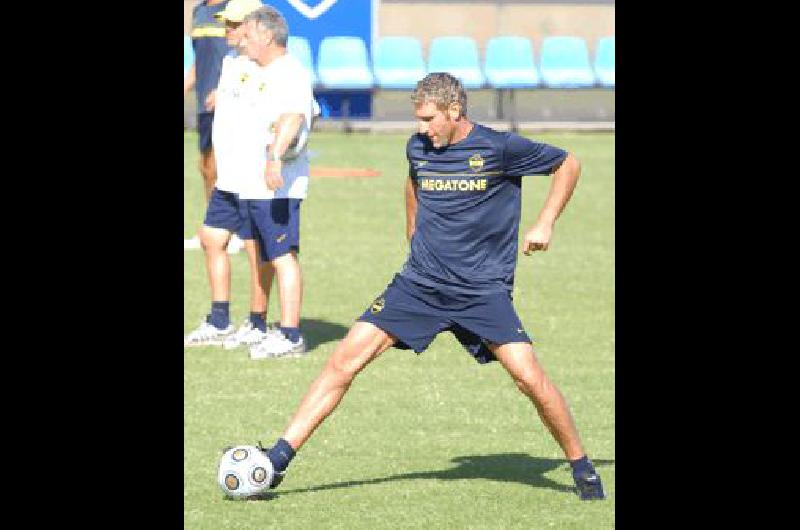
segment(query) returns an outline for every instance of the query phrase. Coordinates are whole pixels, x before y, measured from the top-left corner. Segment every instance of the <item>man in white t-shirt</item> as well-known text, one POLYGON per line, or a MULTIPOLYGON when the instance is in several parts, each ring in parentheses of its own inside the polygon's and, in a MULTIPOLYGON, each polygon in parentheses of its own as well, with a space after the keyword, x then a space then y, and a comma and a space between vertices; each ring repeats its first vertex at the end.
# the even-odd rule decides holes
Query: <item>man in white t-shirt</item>
POLYGON ((302 276, 297 254, 299 247, 300 204, 306 196, 309 177, 309 165, 306 146, 315 110, 311 81, 305 69, 297 59, 287 53, 288 28, 282 15, 271 6, 263 6, 244 16, 240 51, 254 61, 254 68, 249 72, 248 83, 242 85, 237 117, 230 116, 237 134, 228 138, 238 156, 227 158, 237 165, 237 173, 242 177, 239 195, 249 214, 262 259, 272 265, 279 288, 281 315, 278 333, 271 333, 249 350, 251 358, 298 356, 306 353, 305 342, 299 330, 302 295, 302 276))
POLYGON ((216 159, 217 179, 211 194, 203 225, 199 232, 205 254, 211 290, 211 312, 198 327, 187 335, 184 342, 185 346, 223 345, 227 348, 258 343, 267 333, 266 315, 268 297, 273 277, 271 264, 259 263, 257 247, 249 217, 239 197, 246 174, 239 169, 238 124, 240 117, 251 105, 251 98, 242 97, 253 90, 251 75, 257 65, 246 56, 238 54, 244 16, 263 5, 259 0, 230 0, 224 9, 214 15, 226 27, 226 39, 233 50, 223 58, 220 76, 216 89, 209 93, 205 104, 215 111, 214 127, 211 133, 216 159), (249 261, 251 292, 250 315, 236 331, 231 324, 229 311, 230 289, 230 261, 225 249, 237 234, 244 242, 249 261))

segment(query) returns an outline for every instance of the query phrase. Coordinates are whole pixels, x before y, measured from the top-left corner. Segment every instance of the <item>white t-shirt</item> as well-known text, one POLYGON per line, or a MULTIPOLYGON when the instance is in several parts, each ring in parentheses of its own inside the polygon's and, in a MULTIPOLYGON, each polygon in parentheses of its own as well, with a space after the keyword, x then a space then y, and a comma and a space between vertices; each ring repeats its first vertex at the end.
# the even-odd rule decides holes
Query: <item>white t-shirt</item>
POLYGON ((309 168, 306 144, 315 108, 310 78, 301 63, 290 54, 279 56, 264 68, 244 57, 250 64, 230 71, 235 73, 222 78, 226 74, 224 61, 218 92, 213 134, 217 164, 218 180, 224 178, 222 171, 236 173, 230 181, 241 199, 305 198, 307 193, 309 168), (282 164, 283 186, 273 192, 267 188, 265 176, 268 148, 274 141, 274 124, 283 113, 298 113, 304 115, 297 147, 290 149, 282 164), (222 127, 218 131, 218 121, 220 112, 224 113, 222 127), (223 107, 219 107, 220 94, 224 90, 223 107), (223 152, 218 151, 217 137, 223 147, 223 152))
POLYGON ((217 173, 216 188, 225 191, 239 193, 243 185, 242 180, 244 174, 241 170, 240 151, 243 146, 240 142, 240 119, 247 105, 245 94, 253 90, 252 73, 257 65, 246 56, 228 56, 223 57, 220 78, 216 91, 212 141, 215 154, 217 173))

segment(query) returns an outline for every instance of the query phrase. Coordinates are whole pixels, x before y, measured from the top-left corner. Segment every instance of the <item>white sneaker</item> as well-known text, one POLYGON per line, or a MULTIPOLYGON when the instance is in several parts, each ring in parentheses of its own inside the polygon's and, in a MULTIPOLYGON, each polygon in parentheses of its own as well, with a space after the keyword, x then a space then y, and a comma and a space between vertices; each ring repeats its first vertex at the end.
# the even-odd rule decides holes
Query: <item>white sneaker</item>
POLYGON ((250 347, 250 358, 256 360, 268 358, 299 357, 305 354, 306 350, 304 340, 301 335, 297 342, 292 342, 281 333, 279 332, 270 334, 262 341, 250 347))
POLYGON ((193 250, 201 248, 201 244, 198 236, 194 236, 193 238, 187 239, 184 240, 184 250, 193 250))
POLYGON ((265 339, 269 334, 279 333, 279 330, 275 327, 268 325, 265 333, 261 331, 253 325, 248 317, 245 321, 233 335, 225 340, 222 345, 226 349, 232 349, 243 345, 250 346, 254 345, 265 339))
POLYGON ((228 254, 235 254, 244 248, 244 242, 236 234, 232 234, 227 246, 227 250, 228 254))
POLYGON ((234 325, 230 325, 226 328, 222 329, 217 328, 211 324, 204 320, 199 327, 192 331, 185 337, 184 346, 195 346, 222 345, 224 341, 235 333, 234 325))

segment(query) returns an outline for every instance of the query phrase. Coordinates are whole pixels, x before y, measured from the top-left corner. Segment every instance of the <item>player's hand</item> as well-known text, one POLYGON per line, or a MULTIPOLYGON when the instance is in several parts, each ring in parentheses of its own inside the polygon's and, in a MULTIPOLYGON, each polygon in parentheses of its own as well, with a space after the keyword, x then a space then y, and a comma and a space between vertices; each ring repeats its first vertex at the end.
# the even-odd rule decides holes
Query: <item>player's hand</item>
POLYGON ((267 188, 274 191, 283 186, 284 182, 281 172, 282 168, 282 162, 279 160, 268 160, 266 166, 265 177, 267 188))
POLYGON ((522 248, 525 255, 530 255, 537 250, 546 251, 549 246, 552 234, 553 227, 549 224, 544 223, 542 224, 537 224, 527 231, 524 237, 522 248))
POLYGON ((206 111, 213 111, 215 107, 215 102, 216 90, 214 90, 209 93, 204 102, 206 111))

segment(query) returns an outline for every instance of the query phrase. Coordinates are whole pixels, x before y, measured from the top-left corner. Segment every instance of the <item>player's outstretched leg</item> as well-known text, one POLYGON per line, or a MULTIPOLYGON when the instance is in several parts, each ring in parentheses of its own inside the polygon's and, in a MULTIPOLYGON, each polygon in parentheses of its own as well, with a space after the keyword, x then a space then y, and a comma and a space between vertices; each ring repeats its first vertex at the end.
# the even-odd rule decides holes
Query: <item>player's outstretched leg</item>
POLYGON ((562 449, 570 463, 578 495, 582 500, 599 499, 605 498, 600 478, 584 451, 576 427, 565 400, 557 388, 549 380, 536 359, 532 346, 527 343, 509 343, 509 344, 489 346, 492 351, 514 380, 521 392, 531 399, 541 419, 562 449))
POLYGON ((337 346, 321 372, 306 393, 283 435, 267 453, 273 464, 275 476, 272 487, 277 486, 283 478, 286 468, 297 450, 304 444, 314 431, 337 407, 356 375, 363 370, 366 365, 395 343, 396 339, 372 324, 358 321, 353 325, 346 336, 337 346))

